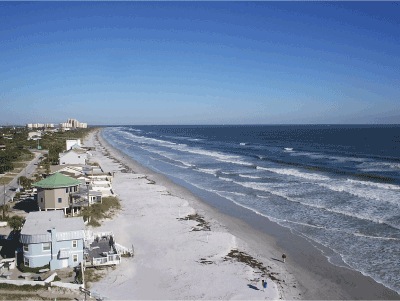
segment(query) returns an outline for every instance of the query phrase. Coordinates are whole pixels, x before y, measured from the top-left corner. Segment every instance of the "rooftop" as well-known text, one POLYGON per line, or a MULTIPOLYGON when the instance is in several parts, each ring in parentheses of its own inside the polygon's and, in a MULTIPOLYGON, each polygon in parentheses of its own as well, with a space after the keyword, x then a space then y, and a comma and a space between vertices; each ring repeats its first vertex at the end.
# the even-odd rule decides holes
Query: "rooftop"
POLYGON ((66 187, 73 186, 81 184, 81 182, 77 180, 71 178, 58 172, 55 173, 55 174, 47 178, 33 184, 34 187, 45 188, 53 188, 66 187))
POLYGON ((85 225, 82 217, 65 218, 63 214, 61 214, 56 211, 42 211, 40 212, 32 212, 28 214, 24 225, 21 231, 21 242, 26 243, 34 243, 47 242, 51 241, 51 234, 50 230, 54 227, 57 232, 57 240, 83 239, 85 234, 85 225))

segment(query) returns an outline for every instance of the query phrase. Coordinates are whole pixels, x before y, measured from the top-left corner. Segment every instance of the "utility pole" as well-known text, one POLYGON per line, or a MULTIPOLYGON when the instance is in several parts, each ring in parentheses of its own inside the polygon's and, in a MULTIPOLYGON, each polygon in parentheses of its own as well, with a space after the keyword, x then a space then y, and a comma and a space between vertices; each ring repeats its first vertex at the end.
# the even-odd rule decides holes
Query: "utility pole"
POLYGON ((6 194, 5 185, 3 185, 4 189, 3 204, 3 222, 5 218, 5 196, 6 194))
POLYGON ((87 193, 88 203, 88 207, 90 207, 90 197, 89 188, 90 184, 88 184, 87 187, 87 193))

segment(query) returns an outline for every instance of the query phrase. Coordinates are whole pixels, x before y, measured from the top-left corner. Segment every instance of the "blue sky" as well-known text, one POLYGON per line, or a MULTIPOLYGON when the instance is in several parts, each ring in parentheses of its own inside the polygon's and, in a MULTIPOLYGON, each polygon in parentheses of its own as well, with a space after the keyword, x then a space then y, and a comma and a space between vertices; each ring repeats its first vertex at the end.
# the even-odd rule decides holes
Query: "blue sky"
POLYGON ((92 124, 241 124, 400 123, 400 2, 137 2, 0 2, 0 124, 23 124, 31 122, 65 122, 68 117, 92 124))

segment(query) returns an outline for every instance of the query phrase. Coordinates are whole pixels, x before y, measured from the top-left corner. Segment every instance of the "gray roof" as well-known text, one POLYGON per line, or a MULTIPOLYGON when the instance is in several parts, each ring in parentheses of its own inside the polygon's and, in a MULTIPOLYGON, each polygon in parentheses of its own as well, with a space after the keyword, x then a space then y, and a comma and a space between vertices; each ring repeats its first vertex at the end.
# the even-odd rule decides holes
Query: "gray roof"
POLYGON ((56 211, 43 211, 39 212, 32 212, 28 214, 24 225, 21 231, 20 241, 23 243, 34 243, 51 242, 51 228, 55 227, 57 232, 57 241, 79 239, 83 239, 85 236, 85 225, 82 217, 65 218, 64 215, 56 211))
POLYGON ((41 211, 31 212, 27 215, 25 219, 26 221, 30 220, 43 219, 60 219, 64 218, 64 212, 61 210, 54 210, 50 211, 41 211))

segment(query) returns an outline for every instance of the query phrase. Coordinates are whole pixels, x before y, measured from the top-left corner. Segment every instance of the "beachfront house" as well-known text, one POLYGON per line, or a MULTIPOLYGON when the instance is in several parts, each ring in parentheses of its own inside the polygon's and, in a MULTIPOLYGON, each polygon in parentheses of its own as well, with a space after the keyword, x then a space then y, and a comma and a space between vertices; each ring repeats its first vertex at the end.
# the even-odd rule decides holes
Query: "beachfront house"
POLYGON ((50 270, 54 270, 66 267, 74 267, 80 264, 83 260, 83 250, 85 234, 85 225, 82 217, 65 218, 61 211, 45 211, 40 212, 33 212, 29 213, 21 231, 20 241, 23 245, 23 261, 25 266, 33 268, 50 265, 50 270))
POLYGON ((76 139, 74 140, 66 140, 66 150, 69 151, 73 145, 76 145, 81 146, 81 141, 80 139, 76 139))
POLYGON ((75 165, 79 164, 81 165, 85 165, 88 157, 88 154, 85 152, 79 152, 72 150, 66 153, 60 153, 59 156, 59 164, 62 165, 70 165, 68 164, 75 165))
POLYGON ((78 191, 78 188, 81 183, 81 181, 76 180, 67 176, 57 172, 57 173, 32 185, 37 188, 37 202, 39 211, 56 210, 63 210, 65 215, 70 205, 70 194, 78 191))

